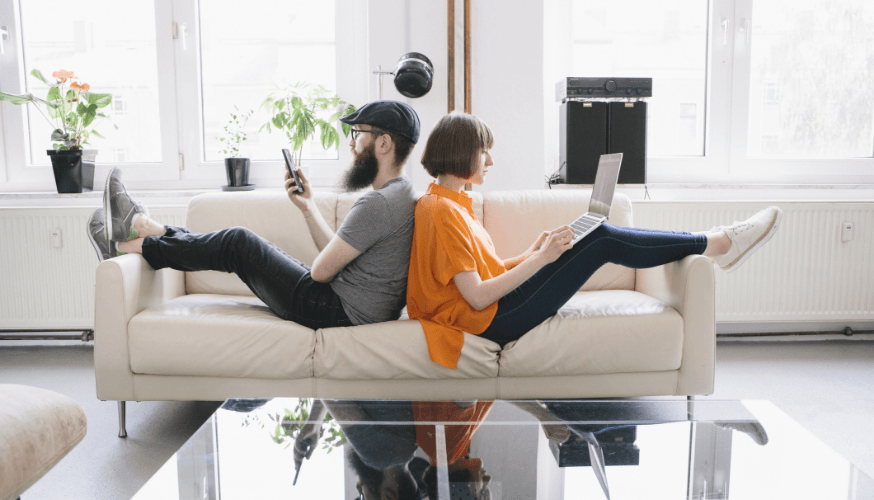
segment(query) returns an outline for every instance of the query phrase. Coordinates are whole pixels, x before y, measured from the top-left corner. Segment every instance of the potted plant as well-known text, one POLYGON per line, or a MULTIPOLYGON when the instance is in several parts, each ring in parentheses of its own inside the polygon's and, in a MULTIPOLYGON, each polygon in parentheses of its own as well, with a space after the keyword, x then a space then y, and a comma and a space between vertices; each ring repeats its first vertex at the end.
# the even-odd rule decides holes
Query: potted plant
POLYGON ((220 152, 226 156, 224 160, 228 182, 227 187, 239 187, 237 188, 249 187, 248 178, 250 163, 250 158, 239 158, 241 143, 247 141, 247 135, 244 130, 245 126, 253 111, 251 110, 241 114, 235 105, 235 112, 230 113, 231 116, 227 124, 224 128, 225 136, 218 139, 223 143, 224 147, 220 152))
POLYGON ((93 127, 95 121, 98 117, 108 119, 104 113, 99 113, 98 109, 108 106, 112 100, 111 94, 98 94, 89 92, 91 86, 86 83, 80 84, 72 71, 60 70, 52 73, 55 82, 50 82, 36 69, 31 72, 32 76, 50 86, 46 100, 35 97, 33 94, 13 95, 0 92, 0 101, 10 102, 17 105, 32 103, 39 112, 53 127, 51 138, 54 149, 46 150, 51 159, 56 185, 58 193, 79 193, 93 190, 94 166, 97 150, 87 150, 82 147, 89 144, 90 136, 102 137, 93 127), (41 109, 41 103, 46 109, 41 109))
MULTIPOLYGON (((339 118, 351 114, 356 108, 340 99, 338 95, 331 96, 329 91, 322 85, 309 90, 309 84, 301 82, 283 88, 279 88, 268 96, 261 105, 261 109, 268 109, 272 118, 260 128, 259 132, 265 129, 272 134, 272 128, 284 131, 290 144, 295 167, 299 167, 303 145, 313 137, 318 129, 322 147, 326 150, 332 147, 338 148, 340 139, 335 124, 339 118)), ((342 123, 343 136, 348 136, 352 126, 342 123)))

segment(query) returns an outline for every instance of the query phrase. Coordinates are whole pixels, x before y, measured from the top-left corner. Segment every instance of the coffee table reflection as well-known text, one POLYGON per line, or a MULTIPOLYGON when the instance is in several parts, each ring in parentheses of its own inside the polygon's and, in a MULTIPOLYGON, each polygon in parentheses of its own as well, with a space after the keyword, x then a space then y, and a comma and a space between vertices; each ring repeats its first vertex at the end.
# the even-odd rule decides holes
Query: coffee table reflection
POLYGON ((134 497, 139 500, 153 498, 204 499, 292 498, 365 499, 383 498, 476 499, 569 499, 586 498, 633 499, 722 499, 735 498, 852 499, 874 498, 874 482, 767 401, 665 400, 543 401, 403 401, 274 398, 228 400, 134 497))

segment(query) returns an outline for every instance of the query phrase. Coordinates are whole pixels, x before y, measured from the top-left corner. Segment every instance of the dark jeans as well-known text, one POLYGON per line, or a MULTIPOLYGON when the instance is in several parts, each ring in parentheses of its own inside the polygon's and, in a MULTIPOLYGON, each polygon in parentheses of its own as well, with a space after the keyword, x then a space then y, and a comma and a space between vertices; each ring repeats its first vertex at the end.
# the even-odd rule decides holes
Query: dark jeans
POLYGON ((680 232, 657 231, 635 228, 618 227, 605 224, 596 229, 563 254, 554 262, 543 267, 535 275, 500 299, 495 317, 481 336, 498 343, 502 346, 517 339, 556 313, 600 267, 608 262, 636 269, 655 267, 679 260, 689 255, 703 253, 707 244, 706 236, 680 232))
POLYGON ((272 243, 243 227, 229 228, 206 234, 193 233, 183 228, 165 225, 166 234, 160 237, 150 236, 144 239, 142 253, 147 262, 156 270, 168 267, 182 271, 199 271, 210 270, 234 273, 278 316, 313 329, 352 325, 343 308, 339 298, 328 283, 315 282, 311 276, 310 267, 288 255, 272 243))

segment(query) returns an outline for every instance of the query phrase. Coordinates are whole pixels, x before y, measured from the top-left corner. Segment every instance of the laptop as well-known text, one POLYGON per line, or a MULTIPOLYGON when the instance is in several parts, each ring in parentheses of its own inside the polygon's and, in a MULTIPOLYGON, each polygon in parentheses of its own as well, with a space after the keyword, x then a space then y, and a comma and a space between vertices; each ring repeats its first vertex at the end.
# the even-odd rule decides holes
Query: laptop
POLYGON ((588 212, 582 215, 570 225, 574 230, 576 235, 571 245, 575 244, 602 224, 609 218, 612 202, 616 186, 623 153, 600 155, 599 163, 588 212))

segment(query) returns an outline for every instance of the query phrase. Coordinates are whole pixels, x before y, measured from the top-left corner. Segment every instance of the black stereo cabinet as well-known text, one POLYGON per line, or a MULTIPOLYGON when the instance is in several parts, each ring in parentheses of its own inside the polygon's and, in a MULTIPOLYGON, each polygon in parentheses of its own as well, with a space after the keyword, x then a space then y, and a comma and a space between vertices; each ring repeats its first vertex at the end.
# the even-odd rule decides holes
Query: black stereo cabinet
POLYGON ((624 153, 619 175, 618 184, 646 184, 646 149, 647 103, 643 101, 628 102, 622 101, 578 101, 570 100, 560 104, 559 159, 560 164, 559 176, 564 184, 594 184, 600 154, 624 153))

